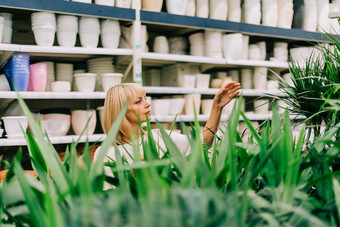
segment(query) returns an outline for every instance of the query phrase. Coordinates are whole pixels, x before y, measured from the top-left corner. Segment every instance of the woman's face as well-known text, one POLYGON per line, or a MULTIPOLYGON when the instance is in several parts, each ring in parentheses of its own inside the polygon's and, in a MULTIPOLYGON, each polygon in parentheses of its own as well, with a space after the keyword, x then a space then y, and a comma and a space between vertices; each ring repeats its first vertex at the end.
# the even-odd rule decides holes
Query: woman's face
POLYGON ((151 104, 146 100, 145 93, 143 94, 137 95, 134 99, 130 100, 127 110, 126 115, 127 120, 131 123, 129 124, 137 125, 139 124, 139 120, 142 122, 146 122, 147 118, 146 115, 148 115, 149 120, 151 115, 150 110, 150 108, 151 104))

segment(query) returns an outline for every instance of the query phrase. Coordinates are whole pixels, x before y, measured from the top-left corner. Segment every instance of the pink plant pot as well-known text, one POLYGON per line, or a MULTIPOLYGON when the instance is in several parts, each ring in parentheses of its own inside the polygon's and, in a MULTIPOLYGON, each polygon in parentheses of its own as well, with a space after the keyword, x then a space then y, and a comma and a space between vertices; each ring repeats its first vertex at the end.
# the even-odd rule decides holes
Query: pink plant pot
POLYGON ((45 91, 46 87, 47 79, 47 66, 46 64, 38 63, 40 64, 36 64, 30 65, 30 74, 29 78, 28 91, 45 91))

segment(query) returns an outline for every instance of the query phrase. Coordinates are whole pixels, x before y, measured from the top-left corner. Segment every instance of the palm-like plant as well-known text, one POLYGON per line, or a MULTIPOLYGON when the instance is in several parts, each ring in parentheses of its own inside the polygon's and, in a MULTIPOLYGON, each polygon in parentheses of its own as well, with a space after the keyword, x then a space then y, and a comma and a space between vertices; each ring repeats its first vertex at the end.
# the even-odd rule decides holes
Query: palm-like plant
POLYGON ((307 137, 308 141, 312 133, 316 136, 320 135, 320 131, 323 121, 329 127, 336 125, 340 120, 340 115, 330 107, 329 100, 340 100, 340 94, 339 90, 340 82, 340 55, 340 43, 330 35, 326 34, 327 37, 332 41, 333 45, 320 45, 315 47, 315 52, 307 59, 305 64, 303 65, 297 62, 292 62, 289 67, 292 83, 293 81, 293 86, 281 79, 281 83, 283 87, 283 92, 288 96, 281 99, 288 104, 290 112, 297 115, 302 115, 306 117, 306 123, 308 132, 307 137), (317 55, 316 52, 322 53, 317 55))

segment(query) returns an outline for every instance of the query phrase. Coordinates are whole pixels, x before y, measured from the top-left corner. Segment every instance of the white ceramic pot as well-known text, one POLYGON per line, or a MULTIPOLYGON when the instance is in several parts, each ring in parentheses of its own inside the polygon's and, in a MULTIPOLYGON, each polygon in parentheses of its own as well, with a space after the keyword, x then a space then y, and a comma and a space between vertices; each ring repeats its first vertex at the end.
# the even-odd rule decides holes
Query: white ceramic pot
POLYGON ((213 79, 212 79, 210 84, 211 88, 221 88, 224 80, 221 78, 215 78, 213 79))
POLYGON ((201 102, 201 104, 202 114, 207 115, 211 113, 211 111, 213 104, 214 100, 212 99, 203 99, 201 102))
POLYGON ((70 92, 71 90, 71 82, 67 81, 55 81, 53 82, 49 82, 49 86, 50 86, 49 90, 53 92, 70 92))
POLYGON ((277 80, 269 80, 267 81, 266 90, 273 91, 278 91, 279 89, 279 81, 277 80))
POLYGON ((209 87, 210 78, 210 74, 197 74, 196 77, 196 88, 201 89, 208 89, 209 87))
POLYGON ((196 1, 194 0, 187 0, 187 3, 185 15, 188 16, 195 16, 196 14, 196 1))
POLYGON ((209 5, 209 10, 210 8, 209 14, 209 18, 213 19, 222 20, 227 20, 228 6, 228 0, 210 0, 209 5))
POLYGON ((92 135, 94 132, 96 125, 96 120, 97 122, 96 115, 96 111, 93 109, 89 110, 76 110, 72 111, 71 118, 73 133, 74 131, 75 135, 80 135, 81 133, 85 128, 88 121, 90 121, 89 122, 86 129, 84 133, 84 135, 92 135))
POLYGON ((101 41, 104 48, 107 48, 114 49, 118 48, 119 44, 120 34, 108 33, 102 33, 101 36, 101 41))
POLYGON ((59 46, 68 47, 74 47, 76 42, 77 35, 77 31, 59 30, 61 31, 57 31, 57 38, 59 46))
POLYGON ((255 43, 258 45, 260 50, 261 56, 260 60, 263 61, 265 60, 267 55, 266 52, 267 52, 266 43, 265 41, 263 41, 255 43))
POLYGON ((65 114, 53 113, 49 114, 45 114, 41 116, 41 124, 43 131, 45 131, 48 135, 49 136, 65 136, 68 132, 70 128, 71 124, 71 115, 65 114))
POLYGON ((227 20, 230 21, 237 22, 241 22, 241 4, 240 0, 229 0, 228 3, 228 7, 227 20))
POLYGON ((205 54, 204 49, 205 51, 204 42, 204 33, 202 32, 198 32, 200 33, 195 33, 189 36, 190 48, 190 55, 195 56, 204 56, 205 54))
POLYGON ((292 26, 293 18, 294 14, 294 10, 289 8, 279 8, 278 23, 278 27, 283 28, 285 28, 290 29, 292 26))
POLYGON ((223 43, 222 38, 222 32, 216 31, 212 31, 206 30, 205 33, 205 54, 207 57, 222 58, 223 56, 222 52, 222 48, 221 48, 223 43))
POLYGON ((197 17, 208 18, 209 14, 209 0, 196 0, 196 15, 197 17))
POLYGON ((153 48, 154 52, 159 53, 168 54, 169 52, 169 44, 166 36, 156 36, 154 40, 153 48))
POLYGON ((241 59, 242 55, 242 50, 243 50, 242 46, 243 42, 242 36, 244 36, 240 33, 235 33, 233 34, 229 34, 223 35, 223 50, 224 58, 231 59, 241 59))
POLYGON ((286 74, 282 74, 284 75, 282 76, 284 80, 289 84, 287 85, 294 87, 294 84, 291 78, 291 74, 289 73, 284 73, 286 74))
POLYGON ((119 73, 107 73, 99 75, 101 76, 103 89, 106 92, 112 87, 116 85, 121 83, 122 81, 123 74, 119 73))
POLYGON ((228 76, 232 78, 232 81, 239 82, 240 82, 239 74, 240 74, 239 70, 229 70, 228 72, 228 76))
POLYGON ((55 29, 43 29, 45 28, 39 29, 37 28, 33 30, 35 40, 38 46, 44 46, 48 47, 53 45, 55 37, 55 29))
POLYGON ((252 89, 253 87, 252 70, 250 69, 241 69, 241 84, 243 89, 252 89))
POLYGON ((255 89, 264 90, 266 89, 267 80, 267 76, 268 68, 266 67, 255 67, 254 72, 253 83, 254 81, 254 87, 255 89))
POLYGON ((170 100, 169 107, 169 115, 172 115, 181 114, 183 110, 185 102, 185 99, 183 98, 170 98, 172 99, 168 99, 170 100))
POLYGON ((131 0, 116 0, 116 5, 114 6, 118 7, 127 8, 131 8, 131 0))
POLYGON ((192 89, 196 87, 196 75, 184 75, 179 77, 179 86, 182 87, 190 89, 192 89))
POLYGON ((81 92, 93 92, 95 88, 97 74, 93 73, 77 73, 79 74, 74 74, 75 82, 77 90, 81 92))
POLYGON ((260 114, 268 114, 269 106, 269 101, 265 99, 257 99, 259 100, 254 100, 254 103, 255 113, 260 114))
POLYGON ((151 107, 152 111, 153 114, 157 116, 165 116, 169 115, 169 110, 170 100, 168 99, 154 99, 150 102, 152 103, 151 107))
POLYGON ((114 6, 114 2, 116 1, 112 0, 95 0, 95 4, 103 5, 108 6, 114 6))
POLYGON ((185 114, 188 115, 194 115, 194 109, 197 115, 198 115, 200 110, 201 96, 200 94, 187 94, 189 95, 185 95, 185 108, 184 106, 185 114))
POLYGON ((82 47, 89 48, 96 48, 98 45, 100 32, 93 32, 81 31, 80 33, 79 31, 80 40, 82 47))
POLYGON ((167 0, 166 3, 166 8, 168 13, 180 15, 185 15, 186 10, 187 0, 167 0))
POLYGON ((249 50, 248 54, 249 60, 255 60, 260 61, 262 59, 262 55, 260 47, 256 44, 252 44, 250 45, 249 46, 249 50))
POLYGON ((4 123, 4 127, 6 131, 7 135, 6 136, 7 138, 12 139, 24 138, 24 135, 28 126, 28 121, 26 116, 8 116, 6 117, 2 117, 2 119, 4 123))

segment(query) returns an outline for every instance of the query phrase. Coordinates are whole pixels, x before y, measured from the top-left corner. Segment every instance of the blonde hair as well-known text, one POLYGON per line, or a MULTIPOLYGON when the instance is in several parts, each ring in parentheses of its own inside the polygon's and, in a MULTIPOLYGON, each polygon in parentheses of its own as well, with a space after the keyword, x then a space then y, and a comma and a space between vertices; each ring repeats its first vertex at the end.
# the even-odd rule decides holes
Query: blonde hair
MULTIPOLYGON (((123 83, 112 87, 109 89, 106 95, 104 106, 104 129, 105 133, 108 133, 112 125, 115 121, 118 115, 122 109, 125 103, 129 98, 129 102, 132 102, 138 95, 145 94, 145 89, 139 85, 132 83, 123 83)), ((116 137, 116 142, 121 142, 123 137, 130 137, 129 132, 130 124, 125 115, 122 121, 120 128, 116 137)))

